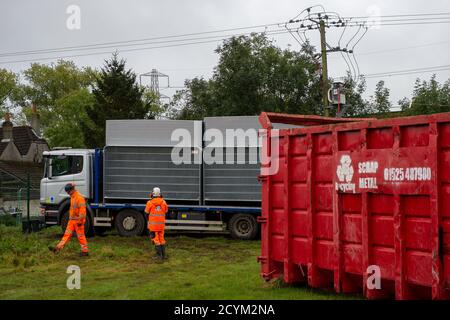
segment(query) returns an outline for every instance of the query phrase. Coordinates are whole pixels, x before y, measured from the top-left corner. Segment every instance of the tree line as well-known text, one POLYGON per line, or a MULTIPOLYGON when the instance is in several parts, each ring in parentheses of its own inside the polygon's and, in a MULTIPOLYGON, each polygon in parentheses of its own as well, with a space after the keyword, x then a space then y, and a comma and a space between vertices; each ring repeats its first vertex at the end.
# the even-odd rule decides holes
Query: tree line
MULTIPOLYGON (((215 51, 220 57, 210 80, 199 77, 185 80, 185 89, 177 91, 170 103, 162 103, 157 95, 149 89, 138 84, 136 72, 126 67, 126 61, 115 54, 98 70, 86 67, 79 67, 71 61, 60 60, 52 64, 33 63, 29 68, 19 74, 0 68, 0 113, 13 112, 15 123, 24 124, 31 116, 32 104, 38 106, 44 136, 52 147, 61 146, 68 147, 91 148, 105 146, 105 121, 111 119, 151 119, 160 118, 196 120, 209 116, 224 116, 257 115, 263 111, 279 112, 297 114, 323 114, 321 88, 323 81, 315 48, 306 43, 299 51, 279 48, 264 35, 256 34, 249 36, 234 37, 224 41, 215 51)), ((367 100, 363 96, 368 88, 363 77, 356 83, 348 74, 343 81, 347 100, 344 117, 367 116, 393 117, 389 91, 383 80, 377 83, 373 94, 367 100)), ((428 80, 416 80, 411 100, 404 98, 397 103, 401 106, 401 115, 425 114, 450 111, 450 79, 441 85, 434 75, 428 80)), ((333 79, 325 79, 330 83, 333 79)))

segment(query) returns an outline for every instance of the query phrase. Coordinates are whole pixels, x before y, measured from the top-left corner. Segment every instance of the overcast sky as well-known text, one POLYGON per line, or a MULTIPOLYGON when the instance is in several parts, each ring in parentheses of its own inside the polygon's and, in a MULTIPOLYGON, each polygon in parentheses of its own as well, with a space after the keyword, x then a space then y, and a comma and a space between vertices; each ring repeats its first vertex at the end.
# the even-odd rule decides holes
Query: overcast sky
MULTIPOLYGON (((295 16, 306 7, 321 3, 327 10, 337 12, 343 16, 366 16, 378 11, 383 15, 450 12, 450 2, 446 0, 404 0, 400 1, 328 0, 319 1, 271 0, 168 0, 160 1, 152 0, 102 1, 29 0, 0 1, 0 54, 20 51, 46 49, 150 38, 283 22, 295 16), (67 28, 67 20, 72 16, 66 12, 71 4, 80 7, 80 28, 71 29, 67 28)), ((377 29, 370 29, 355 49, 361 73, 366 74, 445 65, 450 65, 450 24, 431 24, 427 25, 384 26, 377 29)), ((214 51, 219 42, 120 53, 127 61, 128 66, 138 74, 149 72, 153 67, 170 76, 170 85, 182 86, 185 79, 197 76, 210 77, 218 58, 214 51)), ((399 98, 410 96, 416 76, 428 80, 432 73, 410 75, 382 78, 391 90, 391 99, 395 106, 399 98)), ((31 62, 8 63, 4 62, 86 53, 87 51, 70 51, 70 52, 35 55, 0 57, 0 67, 18 71, 26 69, 31 62)), ((88 56, 68 58, 80 66, 100 67, 104 59, 110 57, 110 53, 88 56)), ((338 54, 332 52, 329 56, 329 76, 337 77, 345 74, 346 64, 338 54)), ((271 36, 281 48, 286 48, 289 44, 293 50, 300 46, 289 34, 271 36)), ((335 44, 342 30, 330 29, 327 33, 330 44, 335 44)), ((450 78, 450 70, 437 72, 438 81, 444 81, 450 78)), ((378 79, 368 79, 368 94, 372 93, 378 79)), ((318 45, 317 32, 310 32, 309 36, 313 45, 318 45)), ((162 93, 171 95, 176 89, 163 89, 162 93)), ((39 62, 48 63, 53 60, 40 60, 39 62)), ((98 51, 115 51, 110 48, 98 51)), ((161 79, 161 86, 167 84, 161 79)), ((351 36, 350 30, 345 36, 351 36)))

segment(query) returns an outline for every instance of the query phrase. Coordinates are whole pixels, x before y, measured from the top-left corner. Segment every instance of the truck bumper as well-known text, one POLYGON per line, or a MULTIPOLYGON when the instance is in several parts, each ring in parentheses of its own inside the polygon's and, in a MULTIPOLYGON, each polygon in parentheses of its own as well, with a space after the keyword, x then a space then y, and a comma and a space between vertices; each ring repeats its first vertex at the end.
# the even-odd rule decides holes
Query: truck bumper
POLYGON ((52 225, 56 225, 59 223, 58 218, 58 210, 55 208, 49 208, 41 206, 40 209, 40 213, 44 220, 45 224, 50 226, 52 225))

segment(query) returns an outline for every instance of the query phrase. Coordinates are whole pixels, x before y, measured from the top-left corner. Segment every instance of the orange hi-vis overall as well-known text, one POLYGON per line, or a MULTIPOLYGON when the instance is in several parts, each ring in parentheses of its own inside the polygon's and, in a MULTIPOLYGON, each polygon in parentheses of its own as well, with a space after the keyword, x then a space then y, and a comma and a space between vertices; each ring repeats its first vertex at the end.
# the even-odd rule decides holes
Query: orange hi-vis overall
POLYGON ((165 201, 162 197, 155 197, 147 202, 145 210, 146 213, 149 214, 148 227, 149 231, 154 233, 156 235, 152 239, 155 245, 164 245, 165 243, 164 235, 165 219, 165 214, 167 213, 168 209, 167 203, 165 201))
POLYGON ((86 218, 86 202, 83 196, 79 192, 75 190, 71 195, 69 219, 64 235, 57 247, 60 251, 71 238, 74 231, 76 234, 81 247, 81 252, 88 252, 88 246, 85 234, 84 226, 86 218))

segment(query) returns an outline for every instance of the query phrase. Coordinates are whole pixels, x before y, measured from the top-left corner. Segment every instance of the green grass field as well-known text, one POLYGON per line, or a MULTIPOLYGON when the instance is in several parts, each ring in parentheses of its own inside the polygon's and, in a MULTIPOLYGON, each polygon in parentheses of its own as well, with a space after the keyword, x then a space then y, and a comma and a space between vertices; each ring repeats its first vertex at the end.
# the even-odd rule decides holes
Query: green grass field
POLYGON ((266 283, 259 275, 259 265, 255 259, 259 252, 260 241, 236 241, 224 236, 205 237, 177 236, 167 236, 169 260, 163 263, 153 262, 150 258, 154 251, 147 237, 123 238, 113 233, 88 239, 91 255, 85 259, 78 256, 79 249, 78 240, 74 237, 61 254, 55 256, 48 251, 47 244, 56 244, 61 235, 60 227, 54 227, 29 235, 23 235, 18 227, 0 225, 0 299, 238 299, 353 299, 359 297, 338 295, 297 286, 287 286, 278 281, 266 283), (78 265, 81 269, 81 290, 68 290, 65 282, 69 276, 66 272, 68 265, 78 265))

